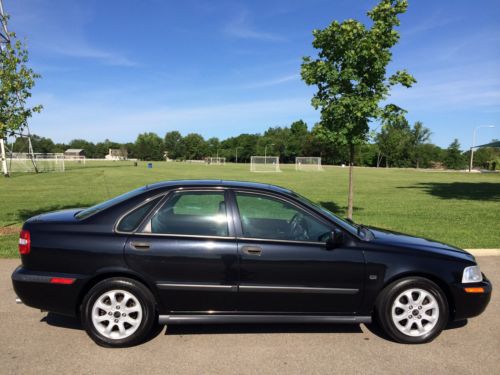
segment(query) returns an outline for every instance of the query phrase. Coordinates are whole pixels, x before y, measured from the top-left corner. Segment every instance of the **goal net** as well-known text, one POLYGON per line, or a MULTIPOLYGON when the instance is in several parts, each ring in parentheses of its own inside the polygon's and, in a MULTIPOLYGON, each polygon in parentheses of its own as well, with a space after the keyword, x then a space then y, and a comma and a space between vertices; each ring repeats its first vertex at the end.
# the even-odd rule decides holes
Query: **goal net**
POLYGON ((279 156, 251 156, 251 160, 250 169, 251 172, 281 172, 279 162, 279 156))
POLYGON ((207 164, 220 165, 225 165, 226 163, 226 158, 224 157, 208 157, 205 159, 207 164))
POLYGON ((295 162, 295 166, 296 170, 313 171, 321 171, 322 169, 321 161, 321 157, 296 157, 295 162))
POLYGON ((26 153, 12 153, 8 155, 9 170, 12 172, 31 173, 38 171, 39 172, 48 172, 52 171, 65 172, 65 166, 64 155, 61 153, 36 153, 32 154, 26 153))

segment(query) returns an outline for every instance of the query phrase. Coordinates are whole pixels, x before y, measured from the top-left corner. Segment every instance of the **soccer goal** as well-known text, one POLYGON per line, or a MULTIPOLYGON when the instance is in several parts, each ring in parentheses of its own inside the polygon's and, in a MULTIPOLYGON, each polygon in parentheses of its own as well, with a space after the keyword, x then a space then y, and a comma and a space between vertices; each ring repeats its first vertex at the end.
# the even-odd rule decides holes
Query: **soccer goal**
POLYGON ((61 153, 36 153, 32 154, 26 153, 11 153, 8 157, 9 170, 12 172, 31 173, 37 172, 49 172, 53 171, 64 172, 65 168, 64 155, 61 153))
POLYGON ((226 163, 226 158, 224 157, 208 157, 205 159, 207 164, 216 165, 225 165, 226 163))
POLYGON ((322 169, 321 161, 321 157, 296 157, 295 162, 295 166, 296 170, 313 171, 321 171, 322 169))
POLYGON ((253 172, 281 172, 279 162, 279 156, 251 156, 251 160, 250 171, 253 172))

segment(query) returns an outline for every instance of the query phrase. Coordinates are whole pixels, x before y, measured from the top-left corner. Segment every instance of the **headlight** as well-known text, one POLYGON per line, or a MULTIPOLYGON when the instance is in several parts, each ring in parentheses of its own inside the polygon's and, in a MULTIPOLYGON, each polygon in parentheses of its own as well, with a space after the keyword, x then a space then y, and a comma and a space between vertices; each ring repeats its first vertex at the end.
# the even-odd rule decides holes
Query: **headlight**
POLYGON ((479 266, 469 266, 471 267, 466 267, 463 272, 462 283, 470 283, 481 282, 483 279, 479 266))

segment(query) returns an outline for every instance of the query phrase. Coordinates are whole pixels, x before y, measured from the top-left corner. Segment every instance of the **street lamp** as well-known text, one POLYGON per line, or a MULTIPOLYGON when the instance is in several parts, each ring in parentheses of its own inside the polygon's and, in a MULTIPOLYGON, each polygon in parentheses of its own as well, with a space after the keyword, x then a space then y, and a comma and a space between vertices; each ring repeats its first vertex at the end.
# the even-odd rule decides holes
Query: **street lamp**
POLYGON ((235 163, 238 163, 238 149, 243 147, 241 146, 239 146, 235 148, 235 155, 236 153, 235 158, 235 163))
POLYGON ((478 129, 483 128, 493 128, 496 126, 492 125, 482 125, 484 126, 479 126, 474 129, 473 133, 473 137, 472 146, 470 150, 470 157, 469 172, 471 172, 473 167, 473 159, 474 149, 476 141, 476 133, 478 129))

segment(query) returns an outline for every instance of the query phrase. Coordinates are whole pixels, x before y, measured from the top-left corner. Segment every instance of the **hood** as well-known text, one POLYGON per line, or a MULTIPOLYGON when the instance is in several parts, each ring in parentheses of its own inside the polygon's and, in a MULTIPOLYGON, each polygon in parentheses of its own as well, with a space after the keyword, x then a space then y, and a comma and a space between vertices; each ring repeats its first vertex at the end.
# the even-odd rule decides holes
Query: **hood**
POLYGON ((76 209, 70 209, 50 212, 38 215, 30 218, 27 222, 32 223, 51 222, 49 223, 56 222, 74 222, 79 221, 75 218, 75 214, 81 211, 81 207, 76 209))
POLYGON ((473 261, 474 257, 466 251, 456 247, 440 242, 428 239, 408 235, 375 227, 368 227, 375 237, 371 242, 381 245, 406 249, 410 251, 421 251, 448 256, 450 256, 473 261))

